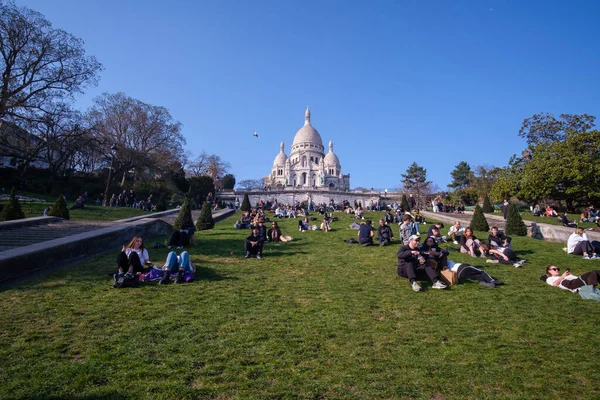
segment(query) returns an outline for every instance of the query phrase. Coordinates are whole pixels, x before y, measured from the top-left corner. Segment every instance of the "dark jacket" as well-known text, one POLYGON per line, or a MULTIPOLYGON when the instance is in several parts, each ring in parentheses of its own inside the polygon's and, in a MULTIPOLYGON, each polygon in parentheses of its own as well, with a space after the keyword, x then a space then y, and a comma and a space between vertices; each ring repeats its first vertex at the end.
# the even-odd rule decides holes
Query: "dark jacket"
POLYGON ((504 242, 510 243, 512 239, 511 237, 507 236, 500 232, 498 232, 498 236, 494 236, 490 233, 488 237, 489 244, 492 246, 499 247, 507 247, 505 246, 504 246, 504 242))
POLYGON ((393 236, 393 232, 391 228, 387 225, 382 225, 384 226, 379 226, 378 231, 378 237, 381 241, 381 239, 386 239, 390 240, 393 236))
MULTIPOLYGON (((412 252, 413 251, 408 245, 404 245, 399 248, 397 253, 398 265, 398 270, 403 269, 408 265, 412 264, 415 268, 417 265, 417 256, 413 255, 412 252)), ((400 272, 399 273, 400 276, 400 272)))

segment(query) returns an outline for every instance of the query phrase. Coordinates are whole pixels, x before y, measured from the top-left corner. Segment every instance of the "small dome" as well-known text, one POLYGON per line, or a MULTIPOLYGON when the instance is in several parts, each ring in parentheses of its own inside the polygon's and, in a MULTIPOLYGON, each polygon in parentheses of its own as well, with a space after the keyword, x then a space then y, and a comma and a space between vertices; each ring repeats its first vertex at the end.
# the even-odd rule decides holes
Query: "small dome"
POLYGON ((297 144, 302 143, 309 142, 318 145, 322 148, 323 144, 321 137, 317 130, 311 125, 310 118, 311 116, 310 111, 307 107, 305 114, 305 123, 303 127, 298 130, 293 140, 292 147, 297 144))
POLYGON ((340 162, 338 157, 333 151, 333 144, 331 140, 329 143, 329 152, 325 155, 324 160, 325 165, 328 166, 333 166, 340 167, 340 162))
POLYGON ((286 161, 288 158, 284 151, 284 142, 282 141, 280 145, 280 150, 279 154, 275 157, 273 164, 274 166, 277 165, 284 165, 286 161))

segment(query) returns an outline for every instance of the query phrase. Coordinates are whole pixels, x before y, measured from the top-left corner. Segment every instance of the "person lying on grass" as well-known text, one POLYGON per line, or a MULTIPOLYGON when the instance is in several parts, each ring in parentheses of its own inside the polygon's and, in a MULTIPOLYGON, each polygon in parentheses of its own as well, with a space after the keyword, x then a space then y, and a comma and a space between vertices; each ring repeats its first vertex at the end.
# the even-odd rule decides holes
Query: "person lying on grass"
POLYGON ((399 276, 408 279, 414 291, 418 292, 422 290, 421 286, 417 282, 417 278, 422 279, 430 279, 433 283, 432 289, 444 289, 448 286, 439 280, 436 270, 427 264, 425 257, 420 254, 419 249, 420 237, 416 235, 409 236, 408 244, 401 246, 397 253, 398 262, 397 271, 399 276))
POLYGON ((452 271, 456 272, 458 280, 475 280, 479 282, 479 284, 487 288, 494 288, 498 286, 503 285, 504 283, 490 276, 487 272, 465 263, 457 263, 451 260, 447 260, 447 268, 452 271))
POLYGON ((582 286, 586 285, 597 286, 600 280, 600 270, 594 270, 578 276, 571 274, 570 270, 566 269, 564 273, 560 275, 560 268, 553 264, 551 264, 546 267, 546 277, 545 281, 550 285, 573 292, 577 292, 582 286))
POLYGON ((134 236, 130 243, 126 246, 123 246, 117 257, 118 270, 118 274, 122 274, 124 270, 127 270, 127 274, 133 277, 135 273, 139 273, 143 272, 144 267, 146 264, 151 265, 151 263, 148 252, 144 245, 143 238, 140 236, 134 236))
POLYGON ((524 259, 520 259, 515 252, 511 249, 507 247, 501 247, 489 246, 488 244, 482 243, 480 247, 481 247, 482 251, 486 251, 490 255, 490 259, 486 260, 487 263, 493 263, 508 264, 512 265, 517 268, 519 268, 528 261, 524 259))
POLYGON ((196 267, 192 262, 187 251, 183 251, 179 256, 172 250, 167 256, 165 263, 162 268, 152 267, 147 273, 139 275, 139 281, 159 281, 160 284, 165 284, 170 283, 171 278, 175 277, 175 283, 181 283, 193 281, 196 270, 196 267))

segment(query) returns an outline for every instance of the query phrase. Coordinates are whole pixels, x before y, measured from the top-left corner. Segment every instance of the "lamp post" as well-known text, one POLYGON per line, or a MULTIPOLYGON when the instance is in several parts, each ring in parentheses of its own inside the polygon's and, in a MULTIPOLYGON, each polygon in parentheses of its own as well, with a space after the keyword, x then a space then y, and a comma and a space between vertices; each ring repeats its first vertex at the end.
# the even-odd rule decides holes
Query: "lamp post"
POLYGON ((109 201, 108 197, 109 187, 111 179, 112 167, 114 159, 118 150, 116 142, 111 148, 111 159, 106 187, 104 195, 103 204, 104 207, 108 206, 109 201))

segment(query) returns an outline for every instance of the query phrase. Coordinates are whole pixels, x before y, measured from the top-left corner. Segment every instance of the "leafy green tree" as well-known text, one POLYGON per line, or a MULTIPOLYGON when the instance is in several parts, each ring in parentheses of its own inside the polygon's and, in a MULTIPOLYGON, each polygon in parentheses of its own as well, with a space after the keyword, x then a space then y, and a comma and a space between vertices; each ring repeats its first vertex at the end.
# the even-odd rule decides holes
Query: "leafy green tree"
POLYGON ((483 203, 482 210, 485 213, 492 213, 494 212, 494 208, 491 203, 488 195, 485 195, 483 203))
POLYGON ((25 217, 24 213, 21 208, 19 201, 15 194, 15 189, 13 186, 10 196, 8 204, 6 204, 0 213, 0 221, 8 221, 13 220, 24 219, 25 217))
POLYGON ((63 195, 59 195, 54 205, 48 214, 49 216, 53 216, 58 217, 65 219, 70 219, 70 214, 68 209, 63 195))
POLYGON ((404 195, 403 193, 401 201, 401 206, 404 211, 410 211, 410 207, 405 193, 404 195))
POLYGON ((474 213, 471 221, 470 225, 473 229, 477 231, 481 231, 485 232, 489 231, 489 225, 484 215, 481 207, 477 204, 475 207, 474 213))
POLYGON ((451 173, 452 178, 452 182, 447 186, 455 189, 464 189, 470 186, 472 178, 472 173, 470 165, 466 161, 461 161, 455 168, 451 173))
POLYGON ((474 168, 470 184, 470 188, 472 188, 479 198, 484 198, 482 197, 488 196, 497 178, 500 168, 482 165, 474 167, 474 168))
POLYGON ((523 221, 521 216, 516 206, 511 203, 508 209, 508 213, 505 227, 505 231, 507 235, 527 236, 527 228, 523 221))
POLYGON ((212 212, 211 205, 208 201, 204 201, 200 214, 196 223, 196 227, 198 231, 212 229, 214 226, 214 220, 212 216, 212 212))
POLYGON ((231 174, 227 174, 220 179, 221 186, 222 184, 223 189, 227 190, 231 190, 234 188, 236 181, 235 176, 231 174))
POLYGON ((421 206, 420 205, 420 198, 422 193, 427 192, 427 188, 430 186, 431 182, 427 180, 427 175, 426 177, 427 170, 419 165, 414 161, 407 169, 405 174, 401 174, 402 178, 402 183, 405 191, 416 194, 417 205, 421 206))
POLYGON ((192 217, 189 197, 186 197, 176 219, 173 226, 173 230, 180 230, 194 227, 194 223, 192 217))
POLYGON ((242 203, 240 207, 240 210, 245 212, 246 211, 250 211, 251 209, 251 207, 248 195, 249 194, 245 193, 244 196, 242 203))

